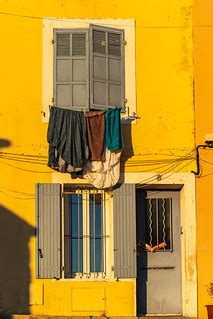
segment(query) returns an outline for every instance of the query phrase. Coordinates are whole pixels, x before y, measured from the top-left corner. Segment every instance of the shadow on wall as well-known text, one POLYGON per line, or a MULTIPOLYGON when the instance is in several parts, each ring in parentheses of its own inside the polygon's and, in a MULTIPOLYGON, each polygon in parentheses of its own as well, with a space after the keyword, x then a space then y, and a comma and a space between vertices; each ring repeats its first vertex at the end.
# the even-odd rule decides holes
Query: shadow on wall
POLYGON ((16 314, 29 314, 29 286, 30 280, 29 257, 29 251, 28 244, 30 237, 35 235, 35 229, 22 219, 15 215, 14 213, 3 206, 0 206, 0 279, 0 317, 5 316, 9 317, 9 315, 16 314))
MULTIPOLYGON (((148 272, 147 274, 148 258, 147 251, 137 246, 138 250, 137 263, 137 279, 136 283, 137 303, 137 314, 138 316, 142 315, 143 316, 147 314, 147 290, 148 272)), ((137 244, 139 241, 146 242, 145 233, 145 222, 146 218, 145 214, 146 210, 145 205, 145 199, 147 195, 143 189, 138 189, 136 193, 136 218, 137 244)))
MULTIPOLYGON (((122 125, 122 129, 124 142, 124 149, 122 150, 121 163, 121 173, 124 173, 125 168, 125 164, 128 160, 130 158, 134 155, 133 147, 132 142, 132 127, 131 123, 127 124, 122 125)), ((123 182, 122 180, 121 182, 123 182)))
POLYGON ((0 139, 0 148, 3 148, 11 146, 11 142, 8 140, 4 139, 0 139))

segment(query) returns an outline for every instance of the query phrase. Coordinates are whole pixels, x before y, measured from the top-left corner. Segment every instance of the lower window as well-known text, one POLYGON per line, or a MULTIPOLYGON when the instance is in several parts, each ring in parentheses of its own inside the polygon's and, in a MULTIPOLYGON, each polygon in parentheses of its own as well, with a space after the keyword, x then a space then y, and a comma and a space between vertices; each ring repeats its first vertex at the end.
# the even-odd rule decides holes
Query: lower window
POLYGON ((135 278, 136 274, 136 248, 135 203, 135 184, 123 184, 119 187, 111 191, 96 190, 89 185, 81 185, 53 183, 38 183, 36 186, 36 278, 54 279, 67 278, 97 279, 126 278, 135 278))
POLYGON ((75 277, 80 278, 84 277, 88 278, 93 277, 106 277, 106 252, 110 236, 107 234, 109 214, 106 213, 107 209, 108 194, 103 191, 88 189, 75 188, 65 184, 64 195, 64 269, 66 278, 71 278, 75 277))

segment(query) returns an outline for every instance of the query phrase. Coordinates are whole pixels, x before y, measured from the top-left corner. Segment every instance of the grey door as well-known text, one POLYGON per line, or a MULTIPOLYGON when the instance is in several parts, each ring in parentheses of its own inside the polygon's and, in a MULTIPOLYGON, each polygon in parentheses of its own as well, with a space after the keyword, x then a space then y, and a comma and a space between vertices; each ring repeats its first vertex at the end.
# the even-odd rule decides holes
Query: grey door
POLYGON ((137 192, 137 309, 138 315, 145 314, 182 314, 181 287, 181 243, 180 239, 181 233, 179 199, 179 192, 151 191, 146 192, 140 188, 137 192))

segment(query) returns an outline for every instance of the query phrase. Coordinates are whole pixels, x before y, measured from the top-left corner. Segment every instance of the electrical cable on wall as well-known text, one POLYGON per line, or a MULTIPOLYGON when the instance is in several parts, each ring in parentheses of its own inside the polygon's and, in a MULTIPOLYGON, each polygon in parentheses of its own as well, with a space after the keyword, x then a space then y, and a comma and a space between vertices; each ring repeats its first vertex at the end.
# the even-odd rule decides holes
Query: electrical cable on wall
POLYGON ((160 173, 160 179, 156 181, 158 173, 155 173, 155 176, 148 178, 137 183, 137 185, 141 185, 140 188, 147 187, 147 185, 142 186, 145 184, 154 182, 153 185, 154 185, 160 182, 160 181, 170 177, 175 174, 182 170, 184 168, 191 164, 191 163, 195 161, 193 159, 192 161, 187 163, 178 170, 173 172, 167 176, 164 176, 180 165, 182 163, 177 163, 176 165, 172 165, 170 168, 170 169, 165 170, 164 172, 160 173))
MULTIPOLYGON (((160 181, 170 177, 174 174, 180 171, 187 166, 191 164, 194 160, 194 159, 179 168, 178 170, 174 171, 173 170, 179 166, 180 166, 182 162, 177 162, 172 165, 161 173, 161 179, 159 180, 156 180, 157 176, 156 175, 152 177, 146 179, 138 183, 137 184, 138 187, 140 184, 140 188, 147 187, 147 185, 142 185, 145 183, 150 183, 155 182, 152 184, 156 184, 160 182, 160 181), (167 175, 167 174, 172 171, 173 171, 171 174, 167 175)), ((34 197, 29 197, 32 196, 34 195, 31 193, 24 192, 11 189, 1 186, 0 187, 0 192, 12 198, 22 200, 31 200, 36 198, 34 197), (19 194, 24 196, 26 197, 19 197, 11 195, 4 191, 4 190, 19 194)), ((212 164, 213 166, 213 163, 211 163, 212 164)))
MULTIPOLYGON (((32 164, 47 165, 47 156, 36 155, 28 154, 23 154, 4 152, 0 152, 0 159, 4 160, 4 161, 0 161, 0 163, 7 165, 20 170, 35 173, 43 173, 48 174, 52 172, 50 171, 40 171, 22 168, 8 163, 6 162, 5 161, 15 161, 19 162, 32 164)), ((137 166, 141 167, 146 166, 144 167, 151 166, 159 166, 155 168, 158 170, 162 168, 166 167, 171 164, 172 166, 176 163, 181 163, 195 158, 190 155, 194 152, 194 149, 188 153, 184 156, 181 156, 174 159, 169 158, 167 159, 140 160, 136 160, 129 163, 125 163, 126 168, 127 167, 133 167, 137 166)), ((146 172, 151 171, 154 169, 147 169, 142 171, 142 172, 146 172)), ((161 155, 159 154, 155 154, 155 156, 157 155, 161 155)))
MULTIPOLYGON (((57 20, 57 21, 70 22, 69 20, 71 19, 74 20, 82 20, 85 18, 74 18, 66 17, 62 18, 54 17, 42 17, 30 15, 26 15, 13 13, 8 12, 0 11, 0 15, 12 16, 17 17, 29 19, 43 20, 43 19, 52 21, 57 20)), ((177 29, 181 28, 185 29, 194 28, 206 28, 213 27, 213 25, 212 24, 198 25, 194 25, 188 24, 190 25, 171 26, 148 26, 137 24, 136 26, 137 28, 160 29, 177 29)), ((88 22, 80 21, 78 22, 85 25, 88 25, 88 22)), ((124 27, 127 25, 120 24, 116 25, 120 27, 124 27)), ((107 26, 111 26, 111 24, 103 23, 107 26)), ((86 17, 85 20, 87 20, 86 17)))

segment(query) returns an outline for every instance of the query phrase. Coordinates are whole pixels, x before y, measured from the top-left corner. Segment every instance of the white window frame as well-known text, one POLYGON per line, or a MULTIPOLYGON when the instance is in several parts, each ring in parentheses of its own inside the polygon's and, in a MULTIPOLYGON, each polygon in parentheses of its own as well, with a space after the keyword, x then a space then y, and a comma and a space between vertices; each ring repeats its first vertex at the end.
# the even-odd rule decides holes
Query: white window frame
POLYGON ((42 123, 48 123, 49 119, 49 106, 53 104, 52 100, 53 96, 53 70, 54 60, 52 39, 53 41, 53 29, 64 29, 89 28, 90 24, 100 25, 100 26, 117 28, 124 30, 126 43, 125 48, 125 96, 127 100, 125 111, 122 115, 124 119, 136 113, 136 81, 135 74, 136 76, 135 53, 135 19, 65 19, 44 18, 43 21, 42 58, 42 123))
MULTIPOLYGON (((83 208, 82 212, 83 232, 83 272, 78 272, 70 274, 70 276, 66 276, 65 253, 65 235, 64 237, 65 221, 64 217, 65 215, 65 206, 63 200, 62 208, 63 206, 62 215, 62 275, 62 279, 69 280, 80 279, 103 280, 113 278, 114 274, 113 273, 112 265, 113 255, 113 245, 112 238, 113 230, 112 226, 113 222, 113 216, 111 199, 112 193, 101 190, 91 189, 90 194, 96 193, 100 193, 104 195, 103 208, 103 214, 106 216, 103 216, 103 225, 105 241, 103 249, 104 256, 103 257, 103 262, 104 266, 103 272, 90 272, 90 237, 87 235, 90 234, 89 225, 90 216, 89 213, 89 202, 88 198, 89 194, 85 185, 85 188, 80 191, 76 191, 76 194, 82 194, 82 202, 83 208)), ((68 194, 69 192, 64 191, 63 194, 68 194)))

